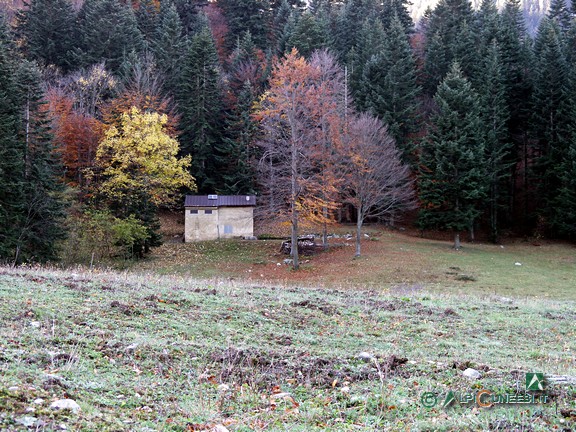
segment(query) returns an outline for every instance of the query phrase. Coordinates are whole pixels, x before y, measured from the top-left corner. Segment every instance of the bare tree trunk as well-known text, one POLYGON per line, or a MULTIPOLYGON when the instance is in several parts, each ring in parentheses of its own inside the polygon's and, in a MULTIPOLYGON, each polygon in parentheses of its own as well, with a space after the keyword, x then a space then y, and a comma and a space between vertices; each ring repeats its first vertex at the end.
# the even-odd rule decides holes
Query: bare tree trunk
POLYGON ((292 213, 292 220, 291 243, 291 254, 293 262, 293 269, 298 271, 299 267, 298 242, 298 218, 297 211, 294 207, 292 213))
POLYGON ((297 165, 298 152, 294 143, 292 143, 291 166, 292 173, 291 176, 291 208, 292 224, 291 241, 291 253, 293 261, 293 270, 299 270, 298 242, 298 219, 297 198, 298 194, 297 173, 298 163, 297 165))
POLYGON ((322 239, 324 251, 328 249, 328 245, 327 222, 326 222, 328 215, 328 211, 327 207, 323 207, 323 214, 324 218, 323 229, 323 234, 322 239))
POLYGON ((475 240, 475 235, 474 222, 471 222, 469 230, 469 236, 470 242, 474 242, 475 240))
POLYGON ((454 235, 454 249, 456 250, 460 250, 461 247, 460 236, 459 232, 455 232, 454 235))
POLYGON ((20 245, 17 245, 16 250, 15 257, 13 261, 12 267, 15 268, 18 262, 20 250, 20 245))
POLYGON ((355 257, 360 257, 361 255, 361 230, 363 221, 362 212, 363 212, 362 205, 360 204, 357 210, 357 216, 356 237, 356 248, 355 257))

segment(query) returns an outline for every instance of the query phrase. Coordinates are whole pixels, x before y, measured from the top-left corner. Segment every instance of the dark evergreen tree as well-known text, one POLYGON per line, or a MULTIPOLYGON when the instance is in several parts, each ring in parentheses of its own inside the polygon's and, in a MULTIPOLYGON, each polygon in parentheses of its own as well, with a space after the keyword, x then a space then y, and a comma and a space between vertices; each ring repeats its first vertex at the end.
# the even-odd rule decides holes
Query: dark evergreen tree
POLYGON ((348 58, 350 50, 355 46, 358 40, 358 33, 362 27, 362 23, 367 19, 374 20, 378 15, 377 3, 370 0, 347 0, 338 12, 336 19, 333 37, 333 45, 332 47, 339 57, 342 62, 346 62, 348 58))
POLYGON ((516 157, 516 163, 512 174, 511 187, 511 205, 509 217, 515 228, 525 231, 529 228, 530 222, 529 214, 532 206, 528 191, 533 189, 528 171, 530 160, 528 125, 532 114, 530 104, 533 82, 531 71, 533 65, 531 43, 528 37, 521 7, 520 0, 508 0, 502 12, 497 36, 498 46, 501 54, 502 70, 504 76, 507 102, 510 115, 508 123, 508 131, 510 139, 514 146, 513 152, 516 157))
POLYGON ((249 81, 253 91, 261 93, 264 89, 263 88, 266 77, 266 73, 264 61, 264 55, 261 50, 257 48, 252 39, 251 34, 247 31, 239 41, 237 47, 232 54, 230 64, 228 75, 228 89, 232 94, 231 96, 233 100, 244 88, 246 81, 249 81))
POLYGON ((548 217, 553 211, 552 207, 558 193, 561 181, 559 177, 560 173, 559 167, 567 152, 567 144, 570 140, 570 128, 572 111, 570 101, 569 71, 561 40, 561 30, 557 23, 545 17, 540 24, 535 42, 535 84, 532 105, 532 132, 535 142, 532 152, 537 159, 534 173, 540 186, 538 196, 543 206, 543 213, 548 217))
POLYGON ((246 31, 250 31, 253 39, 257 46, 262 49, 266 49, 268 45, 268 37, 272 22, 271 10, 270 5, 268 0, 219 0, 218 5, 222 10, 229 27, 228 47, 232 49, 236 43, 237 39, 246 31))
POLYGON ((105 60, 108 69, 116 73, 120 68, 126 55, 134 51, 138 52, 142 49, 143 43, 142 35, 138 29, 137 22, 132 7, 115 0, 85 0, 79 13, 78 20, 78 42, 79 48, 75 51, 81 65, 85 67, 105 60))
POLYGON ((138 28, 144 39, 149 44, 156 36, 156 32, 159 22, 159 8, 156 0, 140 0, 137 8, 135 12, 135 15, 138 28))
POLYGON ((384 0, 382 3, 382 10, 380 14, 380 18, 385 29, 390 27, 394 18, 397 17, 400 21, 406 33, 409 34, 414 31, 414 23, 410 15, 408 8, 410 4, 409 0, 384 0))
POLYGON ((24 154, 23 193, 25 204, 24 211, 18 227, 17 252, 18 257, 17 262, 53 260, 57 258, 57 242, 65 237, 64 222, 66 214, 63 196, 62 169, 55 156, 47 111, 43 106, 40 71, 33 63, 23 62, 19 67, 16 76, 18 88, 18 105, 21 109, 21 124, 19 138, 23 143, 24 154))
POLYGON ((387 124, 389 132, 396 141, 398 147, 406 161, 413 160, 413 135, 418 129, 418 98, 420 89, 416 81, 416 64, 409 41, 402 23, 398 17, 394 17, 388 30, 381 53, 372 57, 365 67, 362 85, 364 89, 364 107, 387 124))
POLYGON ((441 0, 428 18, 426 26, 426 38, 429 42, 426 47, 425 52, 424 77, 424 89, 430 96, 434 93, 440 81, 445 77, 454 61, 462 62, 463 72, 469 74, 468 68, 469 64, 468 59, 458 59, 464 51, 475 48, 468 43, 469 33, 468 27, 474 22, 474 15, 470 2, 466 0, 441 0), (466 40, 462 40, 463 36, 466 40))
POLYGON ((450 53, 448 53, 443 42, 442 37, 438 32, 427 34, 425 49, 425 59, 422 74, 422 82, 425 93, 430 96, 433 95, 437 88, 437 84, 439 79, 447 74, 448 71, 447 66, 449 64, 446 59, 451 57, 450 53))
POLYGON ((547 16, 550 20, 554 21, 563 32, 566 32, 570 28, 572 20, 572 15, 570 9, 566 4, 566 0, 551 0, 550 7, 547 16))
MULTIPOLYGON (((576 18, 571 23, 570 27, 566 33, 565 40, 565 51, 566 59, 572 70, 576 65, 576 18)), ((573 2, 576 3, 576 0, 573 2)))
POLYGON ((19 233, 18 228, 22 223, 25 211, 24 188, 24 149, 21 141, 18 137, 20 114, 18 105, 14 58, 12 50, 6 32, 6 27, 2 21, 0 40, 0 227, 0 260, 13 262, 16 257, 19 233))
POLYGON ((367 64, 373 59, 381 55, 386 41, 386 35, 381 21, 377 19, 366 19, 363 23, 358 35, 356 44, 348 54, 348 61, 350 76, 350 88, 357 107, 360 111, 365 111, 368 109, 366 105, 366 98, 370 96, 370 91, 364 81, 364 74, 367 64))
POLYGON ((219 164, 222 168, 223 174, 223 184, 216 191, 220 193, 231 194, 255 194, 255 169, 258 156, 255 141, 258 131, 258 125, 252 116, 254 104, 258 96, 250 82, 246 81, 238 96, 236 105, 227 120, 226 136, 219 148, 219 164))
MULTIPOLYGON (((177 11, 180 18, 183 31, 185 35, 192 35, 197 31, 198 25, 198 17, 202 7, 207 5, 209 3, 204 0, 173 0, 173 3, 177 11)), ((171 0, 162 0, 161 9, 167 8, 172 4, 171 0)))
POLYGON ((75 42, 73 37, 75 29, 75 16, 70 0, 31 0, 30 3, 25 3, 25 7, 17 13, 17 32, 23 43, 23 49, 28 58, 33 59, 44 65, 54 65, 65 71, 72 69, 75 65, 73 60, 72 51, 75 42))
POLYGON ((218 176, 220 171, 216 165, 217 156, 215 152, 216 146, 220 144, 223 107, 223 99, 218 58, 213 39, 209 29, 205 28, 192 37, 189 45, 188 52, 183 61, 183 71, 177 96, 181 118, 180 128, 181 132, 180 141, 183 153, 192 155, 192 162, 191 173, 195 177, 199 192, 203 193, 212 192, 218 188, 220 183, 218 176))
POLYGON ((499 14, 495 0, 482 0, 480 7, 475 16, 473 31, 479 36, 481 49, 485 49, 491 46, 492 42, 497 36, 499 29, 500 19, 499 14))
POLYGON ((295 16, 292 16, 292 8, 287 0, 283 0, 275 13, 272 26, 272 31, 274 38, 274 45, 278 53, 281 53, 285 51, 285 44, 293 29, 295 24, 295 16), (292 20, 291 24, 287 27, 289 20, 292 20))
POLYGON ((293 47, 297 48, 299 53, 306 58, 310 56, 314 50, 324 47, 327 37, 327 32, 310 12, 304 12, 299 18, 286 43, 285 50, 290 51, 293 47))
MULTIPOLYGON (((297 9, 303 11, 307 8, 307 2, 303 0, 289 0, 288 5, 293 9, 297 9)), ((284 0, 269 0, 269 6, 271 11, 276 11, 282 7, 282 3, 284 3, 284 0)), ((312 4, 308 5, 308 9, 311 9, 312 4)), ((320 0, 320 4, 325 0, 320 0)))
POLYGON ((481 114, 485 131, 484 138, 487 164, 488 194, 487 198, 489 219, 490 239, 494 242, 499 241, 501 221, 501 213, 507 213, 509 205, 509 187, 514 159, 512 153, 512 145, 509 139, 508 127, 509 113, 504 74, 502 68, 500 51, 495 41, 488 48, 487 54, 484 60, 479 87, 481 114))
POLYGON ((454 61, 458 62, 464 75, 475 86, 480 78, 482 65, 480 57, 481 49, 477 36, 467 21, 461 24, 459 35, 453 43, 452 54, 454 61))
POLYGON ((172 3, 163 2, 159 13, 158 26, 156 30, 155 37, 151 44, 151 50, 153 53, 159 69, 164 76, 164 89, 170 94, 175 94, 180 77, 182 59, 185 52, 185 43, 182 24, 176 8, 172 3))
POLYGON ((422 204, 418 223, 423 228, 432 227, 453 230, 456 248, 460 247, 459 232, 470 228, 480 213, 479 204, 485 197, 486 189, 486 167, 482 120, 480 116, 479 97, 461 71, 455 62, 450 72, 440 85, 434 99, 438 107, 437 113, 432 118, 429 135, 424 141, 422 147, 419 184, 420 198, 422 204))
POLYGON ((568 238, 572 240, 576 240, 576 134, 576 84, 574 71, 572 71, 571 90, 571 111, 569 129, 569 136, 561 163, 556 167, 558 171, 559 185, 556 196, 550 203, 550 209, 549 222, 554 233, 568 238))

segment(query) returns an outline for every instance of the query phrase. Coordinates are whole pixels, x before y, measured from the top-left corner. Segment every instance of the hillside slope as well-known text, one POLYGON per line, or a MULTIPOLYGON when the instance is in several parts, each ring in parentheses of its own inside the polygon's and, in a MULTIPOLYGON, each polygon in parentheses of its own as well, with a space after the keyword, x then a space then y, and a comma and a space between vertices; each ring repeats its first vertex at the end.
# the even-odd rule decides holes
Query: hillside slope
POLYGON ((471 405, 425 408, 421 399, 425 392, 435 392, 442 401, 448 391, 473 392, 481 388, 502 392, 523 391, 525 371, 576 376, 576 303, 567 301, 519 300, 492 297, 480 298, 405 291, 392 296, 373 291, 345 291, 213 282, 147 274, 70 272, 0 268, 0 430, 31 430, 168 431, 216 430, 221 431, 406 430, 407 424, 420 430, 569 430, 576 426, 576 387, 558 385, 545 390, 550 401, 542 404, 480 409, 471 405), (50 404, 63 398, 74 399, 81 409, 76 412, 52 410, 50 404), (477 369, 483 377, 472 380, 462 375, 467 366, 477 369))

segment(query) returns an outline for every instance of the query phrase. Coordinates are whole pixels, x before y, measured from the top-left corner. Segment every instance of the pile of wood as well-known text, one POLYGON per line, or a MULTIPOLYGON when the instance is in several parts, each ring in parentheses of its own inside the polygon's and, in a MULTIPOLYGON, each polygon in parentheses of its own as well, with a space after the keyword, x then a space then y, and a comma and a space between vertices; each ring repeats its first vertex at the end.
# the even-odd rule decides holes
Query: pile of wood
MULTIPOLYGON (((314 235, 306 235, 298 238, 298 253, 302 255, 311 255, 322 249, 322 245, 318 245, 315 243, 315 239, 314 235)), ((281 247, 280 252, 286 254, 290 254, 291 250, 292 244, 291 240, 287 240, 282 243, 281 247)))

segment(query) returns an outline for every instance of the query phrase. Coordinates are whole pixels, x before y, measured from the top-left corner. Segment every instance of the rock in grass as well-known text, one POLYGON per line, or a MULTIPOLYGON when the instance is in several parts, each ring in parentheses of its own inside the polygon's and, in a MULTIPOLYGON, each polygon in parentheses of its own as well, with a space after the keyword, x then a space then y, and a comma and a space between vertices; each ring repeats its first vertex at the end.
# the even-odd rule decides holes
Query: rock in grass
POLYGON ((50 406, 50 408, 57 410, 69 410, 73 412, 73 413, 77 413, 81 408, 80 407, 74 400, 70 399, 63 399, 53 402, 50 406))
POLYGON ((374 358, 370 353, 366 352, 362 352, 358 354, 357 357, 358 358, 366 362, 369 362, 374 358))
POLYGON ((125 348, 125 351, 130 352, 132 352, 136 350, 136 349, 139 345, 139 343, 133 343, 125 348))
POLYGON ((24 416, 19 418, 15 419, 15 422, 26 427, 31 427, 35 425, 37 421, 37 417, 28 416, 24 416))
POLYGON ((480 372, 476 370, 471 368, 467 368, 467 369, 463 371, 463 375, 469 378, 474 379, 480 379, 482 376, 480 372))

